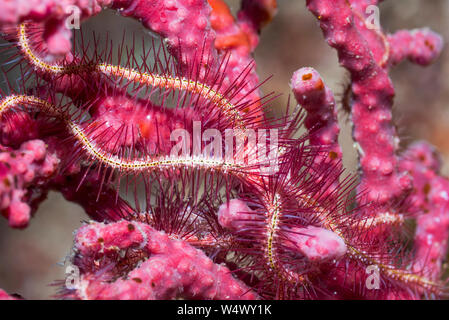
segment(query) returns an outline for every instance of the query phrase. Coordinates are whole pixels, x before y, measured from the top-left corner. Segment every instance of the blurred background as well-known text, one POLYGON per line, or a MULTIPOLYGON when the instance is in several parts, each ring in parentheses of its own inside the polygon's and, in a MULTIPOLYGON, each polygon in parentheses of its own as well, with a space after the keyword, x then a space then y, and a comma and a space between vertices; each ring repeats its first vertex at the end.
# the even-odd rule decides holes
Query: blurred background
MULTIPOLYGON (((72 247, 73 231, 81 225, 83 219, 88 219, 79 206, 65 201, 58 193, 50 193, 48 198, 41 206, 26 230, 10 230, 5 219, 0 218, 0 287, 10 293, 17 293, 28 299, 50 299, 57 289, 51 285, 54 281, 64 279, 64 268, 61 264, 72 247)), ((276 114, 281 114, 286 105, 290 92, 289 83, 292 73, 299 68, 307 66, 313 67, 319 71, 338 99, 348 81, 348 75, 338 64, 336 52, 326 44, 316 20, 305 8, 305 1, 289 0, 278 0, 278 13, 272 22, 262 32, 260 44, 255 53, 255 57, 260 78, 273 77, 262 89, 267 93, 273 91, 284 94, 271 104, 276 114)), ((406 62, 396 67, 391 74, 396 90, 394 120, 397 126, 403 148, 413 141, 419 139, 427 140, 436 146, 441 153, 444 163, 443 173, 449 175, 449 52, 446 47, 441 56, 431 67, 423 68, 406 62)), ((441 34, 449 44, 449 0, 391 0, 381 3, 381 22, 384 30, 391 33, 402 28, 412 29, 426 26, 441 34)), ((150 33, 133 20, 120 17, 116 12, 107 10, 82 24, 85 31, 94 30, 98 35, 107 32, 120 38, 125 28, 128 35, 151 37, 150 33)), ((349 172, 356 172, 356 155, 352 145, 350 125, 344 112, 340 112, 342 131, 340 138, 344 153, 344 164, 349 172)), ((228 0, 233 13, 239 10, 239 1, 228 0)), ((0 65, 4 62, 0 58, 0 65)))

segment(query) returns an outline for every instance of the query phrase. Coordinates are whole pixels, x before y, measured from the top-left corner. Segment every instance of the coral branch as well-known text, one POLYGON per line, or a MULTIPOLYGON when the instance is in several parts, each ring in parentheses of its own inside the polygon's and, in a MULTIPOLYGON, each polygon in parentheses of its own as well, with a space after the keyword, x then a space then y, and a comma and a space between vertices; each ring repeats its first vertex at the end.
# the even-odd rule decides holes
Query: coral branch
POLYGON ((416 255, 414 268, 418 271, 424 270, 428 277, 432 279, 437 280, 441 274, 442 264, 446 257, 448 247, 449 229, 449 182, 446 178, 439 176, 440 163, 432 146, 423 142, 417 142, 410 146, 403 156, 400 165, 412 175, 414 180, 414 191, 411 196, 413 208, 417 215, 417 227, 415 237, 416 255))
POLYGON ((342 159, 342 152, 338 143, 339 125, 334 96, 330 90, 324 83, 318 72, 311 68, 302 68, 294 73, 291 82, 291 87, 297 101, 308 113, 305 121, 305 125, 309 132, 310 136, 310 144, 322 150, 319 155, 315 158, 313 170, 324 173, 317 178, 317 183, 322 183, 323 178, 331 182, 332 188, 327 183, 323 187, 328 193, 332 193, 338 185, 338 179, 342 169, 341 161, 342 159), (329 167, 329 172, 323 171, 322 167, 329 167))
POLYGON ((18 299, 6 293, 4 290, 0 289, 0 300, 16 300, 18 299))
POLYGON ((8 30, 12 26, 16 26, 22 22, 29 20, 43 24, 46 31, 43 39, 48 53, 48 58, 55 59, 63 57, 70 53, 72 32, 68 28, 66 22, 72 14, 78 14, 80 20, 96 14, 100 12, 103 6, 108 4, 113 0, 94 0, 90 1, 78 0, 38 0, 22 1, 18 4, 16 1, 2 0, 0 3, 2 10, 0 16, 0 29, 8 30))
POLYGON ((393 65, 395 65, 406 59, 408 59, 417 64, 425 66, 433 62, 441 53, 443 46, 443 41, 441 36, 426 28, 425 29, 407 30, 402 30, 388 36, 388 40, 390 44, 390 51, 389 62, 393 65))
POLYGON ((360 23, 360 17, 353 12, 358 8, 352 8, 347 0, 325 1, 308 0, 307 4, 309 8, 319 20, 327 42, 338 51, 340 63, 351 72, 353 97, 352 112, 352 118, 354 125, 353 137, 359 146, 359 150, 361 170, 361 182, 358 189, 367 191, 367 201, 374 201, 384 204, 401 197, 411 188, 411 180, 409 176, 401 174, 397 171, 397 161, 395 153, 398 146, 398 140, 391 119, 391 111, 393 103, 394 89, 387 72, 379 63, 383 54, 383 46, 378 41, 363 37, 371 32, 366 28, 364 22, 360 23))
POLYGON ((426 32, 409 33, 403 32, 391 37, 389 42, 381 30, 367 27, 365 13, 366 2, 341 0, 335 1, 322 1, 310 0, 306 2, 308 7, 320 21, 321 27, 328 43, 338 51, 340 63, 351 72, 353 101, 351 114, 354 125, 353 137, 358 145, 361 168, 361 182, 358 189, 367 191, 367 201, 373 201, 382 204, 393 203, 404 197, 411 187, 411 181, 410 176, 397 170, 398 162, 396 155, 399 141, 392 123, 392 110, 394 90, 384 62, 385 56, 391 52, 391 63, 397 63, 406 56, 422 63, 427 63, 434 59, 439 53, 441 49, 441 39, 432 33, 426 32))
POLYGON ((114 0, 110 7, 118 10, 123 16, 130 16, 142 22, 144 26, 159 34, 163 37, 167 39, 170 51, 177 59, 182 64, 189 62, 189 69, 184 64, 184 75, 187 76, 189 71, 193 70, 206 64, 216 65, 217 54, 214 47, 215 34, 211 29, 209 18, 210 8, 204 0, 197 0, 181 1, 177 0, 169 1, 158 0, 149 2, 145 0, 114 0))
POLYGON ((0 178, 1 182, 0 191, 0 195, 1 203, 0 208, 2 213, 9 221, 10 226, 16 228, 23 228, 27 226, 32 213, 36 209, 38 204, 44 199, 48 188, 46 184, 58 168, 59 160, 55 155, 48 153, 44 142, 40 140, 32 140, 24 142, 18 150, 12 150, 0 145, 0 178))
POLYGON ((172 240, 166 234, 157 231, 145 224, 123 221, 107 225, 96 223, 84 226, 77 232, 75 246, 78 252, 79 259, 78 264, 83 271, 79 287, 76 291, 77 296, 83 299, 166 299, 183 297, 190 299, 257 299, 256 295, 241 282, 233 278, 230 272, 226 267, 215 264, 199 250, 180 240, 172 240), (99 271, 89 270, 96 259, 101 264, 114 262, 100 260, 107 260, 117 254, 128 249, 142 250, 148 258, 135 268, 125 275, 126 279, 118 279, 109 283, 97 275, 108 271, 99 271))
MULTIPOLYGON (((229 86, 232 82, 242 71, 242 66, 251 65, 255 66, 255 62, 251 54, 257 46, 259 41, 259 34, 261 27, 270 21, 276 12, 276 0, 246 0, 242 1, 242 6, 235 20, 226 4, 223 0, 207 0, 212 8, 211 17, 211 25, 216 33, 215 46, 219 52, 226 52, 231 54, 228 63, 228 67, 226 71, 227 79, 224 80, 224 87, 229 86)), ((247 84, 242 91, 242 95, 248 94, 259 82, 258 76, 254 68, 248 75, 246 79, 247 84)), ((254 100, 258 100, 260 93, 258 90, 250 93, 250 97, 254 100)))

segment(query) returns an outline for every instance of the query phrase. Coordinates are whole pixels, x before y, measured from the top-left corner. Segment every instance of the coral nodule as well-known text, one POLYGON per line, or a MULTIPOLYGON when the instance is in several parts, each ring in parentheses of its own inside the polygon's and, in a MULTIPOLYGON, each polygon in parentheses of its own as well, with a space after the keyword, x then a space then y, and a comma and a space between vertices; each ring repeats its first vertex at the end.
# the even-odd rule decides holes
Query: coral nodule
MULTIPOLYGON (((435 149, 425 142, 416 142, 401 153, 392 118, 394 90, 388 71, 405 59, 424 66, 436 59, 444 47, 440 36, 427 29, 400 31, 390 35, 368 23, 367 8, 378 3, 374 0, 306 0, 307 9, 317 18, 326 42, 337 51, 340 63, 350 74, 348 110, 353 126, 353 139, 359 155, 359 176, 344 173, 336 99, 322 77, 314 68, 302 68, 293 73, 290 85, 298 106, 279 118, 268 116, 273 93, 263 96, 253 57, 261 29, 273 19, 277 10, 276 0, 244 0, 235 18, 223 0, 62 0, 0 1, 0 31, 7 44, 2 50, 10 54, 3 67, 8 86, 0 94, 0 210, 12 228, 25 228, 50 190, 60 192, 66 199, 80 205, 91 219, 75 232, 70 262, 78 273, 71 286, 61 285, 56 297, 77 299, 433 299, 445 297, 448 289, 443 278, 449 228, 449 181, 439 174, 440 162, 435 149), (127 41, 89 39, 82 31, 72 31, 67 21, 75 11, 82 22, 104 9, 113 9, 136 20, 161 37, 161 44, 153 38, 127 41)), ((17 298, 0 289, 0 299, 17 298)))

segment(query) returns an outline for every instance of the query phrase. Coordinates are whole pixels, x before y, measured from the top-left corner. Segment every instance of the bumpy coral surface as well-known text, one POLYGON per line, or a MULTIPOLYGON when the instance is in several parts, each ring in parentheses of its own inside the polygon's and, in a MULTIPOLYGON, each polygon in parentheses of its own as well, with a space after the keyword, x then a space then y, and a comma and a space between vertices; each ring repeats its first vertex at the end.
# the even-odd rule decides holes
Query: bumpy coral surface
MULTIPOLYGON (((443 277, 449 234, 449 181, 439 174, 440 162, 436 151, 426 142, 416 142, 402 153, 392 118, 394 88, 388 72, 405 59, 420 65, 428 65, 438 57, 444 46, 441 37, 428 29, 402 30, 390 35, 371 23, 370 8, 379 4, 377 0, 306 0, 306 7, 317 18, 326 42, 338 52, 340 64, 349 71, 351 81, 347 91, 355 145, 360 161, 358 177, 343 172, 336 99, 319 72, 310 67, 300 68, 292 76, 290 87, 298 105, 279 118, 268 117, 272 95, 263 96, 253 57, 262 28, 276 17, 276 0, 243 0, 235 18, 223 0, 52 0, 14 1, 0 0, 0 29, 12 56, 5 63, 7 73, 18 69, 19 75, 0 96, 0 209, 12 228, 25 228, 49 190, 61 192, 67 200, 80 204, 91 219, 75 232, 70 262, 75 273, 61 287, 57 297, 76 299, 400 299, 444 298, 448 290, 443 277), (74 20, 83 21, 107 9, 114 9, 124 16, 134 18, 163 39, 160 45, 153 38, 133 39, 131 47, 116 41, 85 41, 83 32, 69 29, 74 20), (70 41, 75 33, 78 38, 76 46, 70 41), (308 133, 298 134, 303 126, 308 133)), ((0 300, 16 298, 0 289, 0 300)))

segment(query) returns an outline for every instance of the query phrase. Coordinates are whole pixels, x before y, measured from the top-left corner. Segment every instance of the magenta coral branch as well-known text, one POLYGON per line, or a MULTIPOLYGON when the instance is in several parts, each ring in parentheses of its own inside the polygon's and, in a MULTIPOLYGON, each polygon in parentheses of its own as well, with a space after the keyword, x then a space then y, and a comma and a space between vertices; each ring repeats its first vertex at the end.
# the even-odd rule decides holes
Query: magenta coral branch
POLYGON ((55 172, 58 166, 60 160, 53 154, 49 153, 44 142, 40 140, 31 140, 22 144, 19 150, 13 150, 0 146, 0 181, 0 206, 1 212, 9 221, 10 226, 16 228, 23 228, 27 226, 33 210, 35 210, 40 201, 44 199, 47 191, 45 185, 55 172), (44 197, 37 195, 42 192, 44 197))
POLYGON ((0 289, 0 300, 16 300, 18 299, 6 293, 4 290, 0 289))
POLYGON ((305 125, 308 130, 310 135, 309 139, 311 145, 316 147, 321 150, 319 154, 314 160, 314 169, 318 172, 322 173, 317 179, 317 183, 327 180, 331 182, 333 186, 331 189, 328 185, 324 186, 327 192, 331 193, 338 185, 338 179, 342 169, 341 161, 342 159, 342 152, 338 142, 339 129, 338 119, 334 96, 330 89, 325 85, 319 73, 312 68, 301 68, 292 75, 291 86, 297 102, 307 111, 307 116, 305 120, 305 125), (322 170, 324 166, 328 167, 330 171, 322 170))
MULTIPOLYGON (((399 172, 397 168, 398 164, 396 153, 399 143, 392 121, 392 109, 394 93, 394 89, 387 70, 384 65, 384 58, 388 48, 388 42, 384 34, 379 29, 371 29, 366 25, 364 9, 368 2, 342 0, 328 1, 307 0, 307 6, 319 20, 327 42, 333 47, 337 49, 341 65, 350 71, 352 82, 352 95, 353 100, 351 113, 354 126, 353 131, 353 137, 357 144, 360 157, 361 179, 359 190, 367 192, 366 201, 374 201, 382 205, 400 200, 411 189, 411 177, 405 173, 399 172)), ((435 45, 434 50, 442 49, 435 45)))
POLYGON ((67 29, 66 19, 73 19, 69 16, 73 14, 78 14, 80 19, 86 18, 100 12, 103 6, 108 5, 113 0, 94 0, 90 1, 78 0, 31 0, 16 2, 18 1, 0 0, 0 29, 16 26, 23 21, 30 20, 35 22, 44 23, 46 32, 44 39, 49 55, 61 58, 71 51, 71 30, 67 29))
POLYGON ((361 181, 358 190, 368 190, 368 201, 377 201, 381 203, 386 203, 403 195, 411 186, 410 177, 399 175, 396 169, 397 161, 395 154, 398 142, 395 131, 391 121, 391 110, 393 102, 394 90, 386 70, 379 66, 375 59, 375 56, 356 24, 358 22, 348 1, 344 0, 328 1, 319 1, 307 0, 308 7, 318 18, 327 42, 338 51, 340 63, 351 72, 353 97, 352 112, 352 118, 354 126, 353 133, 354 140, 358 143, 361 169, 361 181))
MULTIPOLYGON (((124 16, 130 16, 142 22, 144 26, 159 34, 167 40, 173 54, 180 61, 189 61, 191 65, 196 59, 197 65, 209 63, 213 65, 217 57, 214 45, 215 36, 209 21, 210 8, 204 0, 177 0, 169 1, 155 0, 151 1, 141 0, 134 1, 128 0, 97 0, 91 1, 69 0, 58 1, 50 0, 43 0, 23 1, 19 7, 15 2, 1 0, 0 5, 3 10, 0 16, 0 27, 14 26, 24 21, 31 21, 45 24, 45 41, 49 54, 60 58, 71 51, 71 30, 67 29, 66 21, 72 19, 71 14, 79 14, 79 19, 81 20, 97 14, 104 8, 109 7, 117 10, 124 16)), ((191 70, 184 69, 186 73, 191 70)))
POLYGON ((164 233, 155 230, 147 224, 123 221, 110 224, 93 223, 82 227, 76 234, 75 246, 78 252, 79 260, 78 264, 83 270, 83 266, 92 266, 95 260, 107 259, 115 253, 129 249, 142 250, 147 257, 126 275, 126 279, 121 278, 111 282, 98 277, 102 270, 83 273, 79 287, 76 291, 78 297, 84 299, 169 299, 182 297, 192 299, 256 299, 257 295, 240 281, 235 279, 226 267, 214 264, 203 252, 192 247, 184 241, 171 239, 164 233))
POLYGON ((440 166, 440 162, 433 147, 424 142, 416 142, 408 148, 402 157, 401 164, 402 169, 406 170, 413 176, 414 182, 414 191, 411 196, 412 205, 417 217, 417 227, 415 235, 415 241, 416 253, 414 269, 418 272, 422 271, 428 275, 430 279, 436 279, 440 276, 443 262, 445 260, 448 247, 449 229, 449 182, 446 178, 439 176, 440 166))
POLYGON ((443 47, 443 40, 440 35, 426 28, 422 29, 408 30, 401 30, 387 37, 390 45, 389 62, 393 65, 397 64, 406 59, 408 59, 417 64, 425 66, 433 62, 439 55, 443 47))

